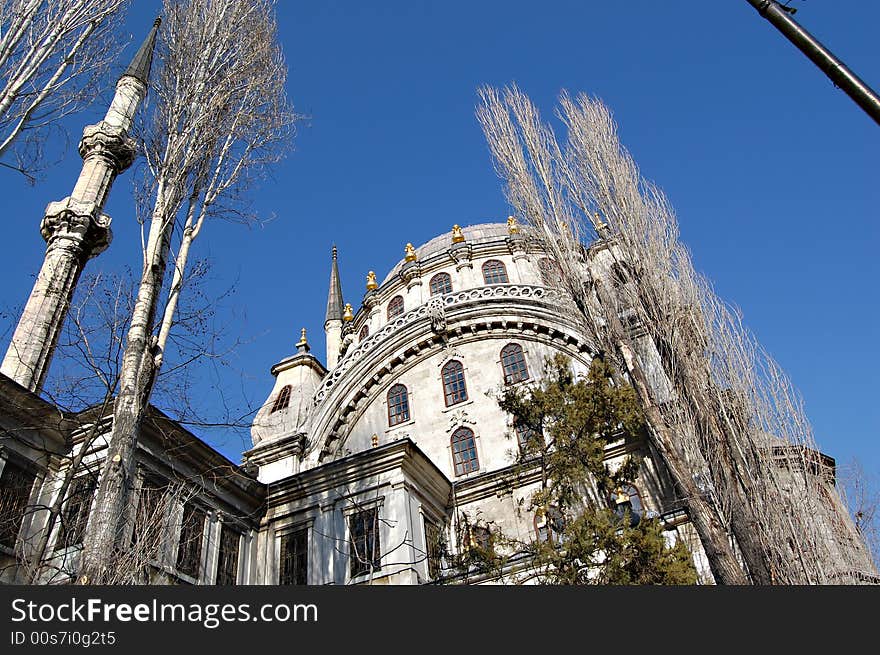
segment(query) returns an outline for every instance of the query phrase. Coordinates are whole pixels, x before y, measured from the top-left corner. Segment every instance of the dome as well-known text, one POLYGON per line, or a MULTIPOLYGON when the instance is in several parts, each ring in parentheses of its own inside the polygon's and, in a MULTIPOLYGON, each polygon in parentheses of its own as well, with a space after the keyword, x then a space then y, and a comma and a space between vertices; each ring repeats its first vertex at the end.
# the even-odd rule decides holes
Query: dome
MULTIPOLYGON (((465 243, 472 245, 504 239, 509 235, 507 223, 485 223, 462 227, 462 232, 465 238, 465 243)), ((435 255, 447 252, 452 245, 450 232, 445 232, 415 249, 419 261, 424 261, 435 255)), ((395 277, 406 262, 402 258, 391 270, 382 281, 382 285, 395 277)))

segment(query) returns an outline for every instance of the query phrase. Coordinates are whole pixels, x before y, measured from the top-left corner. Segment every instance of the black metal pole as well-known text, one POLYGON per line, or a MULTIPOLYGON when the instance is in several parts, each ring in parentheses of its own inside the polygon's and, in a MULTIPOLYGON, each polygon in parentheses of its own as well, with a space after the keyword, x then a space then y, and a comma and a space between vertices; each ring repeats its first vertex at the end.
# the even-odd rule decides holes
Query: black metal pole
POLYGON ((876 93, 817 40, 805 30, 774 0, 747 0, 758 12, 772 24, 825 73, 834 83, 846 93, 880 126, 880 98, 876 93))

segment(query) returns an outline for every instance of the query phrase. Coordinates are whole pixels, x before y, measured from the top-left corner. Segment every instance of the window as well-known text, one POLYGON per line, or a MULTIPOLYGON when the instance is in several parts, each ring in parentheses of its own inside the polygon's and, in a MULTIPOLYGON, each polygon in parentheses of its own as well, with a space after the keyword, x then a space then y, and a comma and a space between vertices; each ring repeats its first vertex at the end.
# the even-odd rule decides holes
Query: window
POLYGON ((9 548, 14 548, 15 544, 25 513, 33 486, 36 479, 35 474, 16 464, 7 460, 0 476, 0 544, 9 548))
POLYGON ((454 432, 451 439, 454 467, 456 476, 464 475, 478 470, 479 466, 473 430, 464 427, 460 427, 454 432))
POLYGON ((425 532, 426 554, 428 574, 431 579, 435 579, 439 577, 441 569, 441 560, 443 548, 442 539, 442 533, 440 527, 434 523, 425 520, 425 532))
POLYGON ((488 285, 493 284, 499 284, 508 283, 508 278, 506 268, 503 262, 496 260, 487 260, 482 266, 482 270, 484 279, 484 283, 488 285))
POLYGON ((218 552, 218 559, 215 585, 235 585, 237 581, 240 541, 241 537, 240 533, 225 524, 222 524, 218 552))
POLYGON ((431 296, 439 295, 452 292, 452 283, 450 275, 447 273, 439 273, 432 277, 429 283, 430 293, 431 296))
POLYGON ((291 392, 291 385, 285 385, 279 392, 272 407, 271 413, 287 408, 289 404, 291 392))
POLYGON ((205 512, 191 503, 186 503, 183 508, 181 528, 176 568, 182 573, 198 578, 201 558, 203 530, 206 516, 205 512))
POLYGON ((464 401, 468 399, 464 375, 463 366, 459 361, 453 360, 444 365, 441 371, 445 401, 447 407, 464 401))
POLYGON ((371 508, 358 511, 349 517, 350 549, 350 574, 352 578, 365 573, 380 570, 381 566, 378 508, 371 508))
POLYGON ((365 323, 362 327, 359 332, 359 341, 364 341, 369 335, 369 324, 365 323))
POLYGON ((67 490, 67 497, 62 514, 56 544, 56 550, 82 543, 83 538, 97 484, 97 479, 90 475, 74 478, 67 490))
POLYGON ((165 532, 165 508, 171 496, 165 482, 154 482, 145 480, 140 491, 134 529, 132 533, 132 545, 138 545, 148 557, 156 557, 165 532))
POLYGON ((628 266, 623 262, 614 262, 611 266, 612 283, 615 288, 619 288, 625 285, 630 281, 631 277, 628 266))
POLYGON ((491 530, 488 526, 480 525, 468 526, 468 541, 467 546, 468 550, 478 550, 488 554, 493 552, 493 543, 491 530))
POLYGON ((529 377, 523 349, 519 344, 512 343, 505 346, 501 351, 501 360, 505 384, 510 384, 529 379, 529 377))
POLYGON ((539 440, 539 434, 534 428, 524 421, 516 421, 514 427, 520 452, 526 454, 534 454, 535 449, 539 447, 543 443, 539 440))
POLYGON ((410 416, 408 401, 408 395, 407 388, 401 384, 397 384, 392 386, 387 395, 388 412, 388 423, 390 427, 403 423, 409 420, 410 416))
POLYGON ((281 543, 279 585, 307 585, 308 559, 308 528, 303 528, 281 536, 281 543))
POLYGON ((542 281, 547 287, 562 287, 562 276, 560 267, 558 263, 548 258, 541 258, 538 263, 538 266, 542 281))
POLYGON ((638 525, 643 513, 643 509, 638 491, 633 485, 626 485, 615 490, 612 495, 612 499, 615 515, 622 521, 628 514, 630 527, 634 527, 638 525))
POLYGON ((565 527, 565 521, 564 516, 558 507, 552 505, 546 508, 540 507, 536 510, 534 521, 537 538, 539 542, 549 542, 557 544, 561 542, 563 531, 565 527))
POLYGON ((402 296, 398 295, 391 299, 387 308, 387 318, 390 320, 404 313, 404 302, 402 296))

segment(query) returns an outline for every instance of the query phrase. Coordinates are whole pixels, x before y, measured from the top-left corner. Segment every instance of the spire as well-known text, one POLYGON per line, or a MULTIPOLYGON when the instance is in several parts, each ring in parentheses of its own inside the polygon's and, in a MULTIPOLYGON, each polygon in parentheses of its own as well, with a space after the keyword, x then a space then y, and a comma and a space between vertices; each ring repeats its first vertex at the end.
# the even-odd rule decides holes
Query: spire
POLYGON ((343 298, 337 262, 337 249, 335 244, 332 249, 332 259, 330 283, 325 323, 332 320, 342 320, 343 316, 343 298))
POLYGON ((156 19, 150 32, 124 73, 122 77, 129 76, 135 78, 148 85, 155 45, 158 29, 161 23, 161 17, 156 19))

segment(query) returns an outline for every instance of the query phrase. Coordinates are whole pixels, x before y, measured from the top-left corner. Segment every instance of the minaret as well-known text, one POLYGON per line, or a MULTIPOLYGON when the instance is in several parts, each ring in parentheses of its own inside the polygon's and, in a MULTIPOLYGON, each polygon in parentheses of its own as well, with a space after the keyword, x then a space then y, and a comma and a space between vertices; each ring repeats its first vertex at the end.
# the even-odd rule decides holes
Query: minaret
POLYGON ((84 162, 81 173, 70 196, 61 201, 49 203, 40 227, 41 234, 48 244, 43 264, 4 358, 0 372, 32 391, 39 393, 41 388, 78 279, 87 261, 105 250, 111 241, 110 217, 103 213, 103 208, 114 179, 131 165, 136 155, 136 143, 128 136, 138 106, 145 97, 160 19, 157 18, 147 38, 118 82, 112 103, 103 121, 85 128, 78 150, 84 162))
POLYGON ((342 338, 343 316, 343 297, 337 262, 337 250, 335 244, 332 249, 332 258, 330 282, 328 297, 327 309, 324 326, 326 339, 326 355, 327 369, 332 370, 337 365, 342 338))

